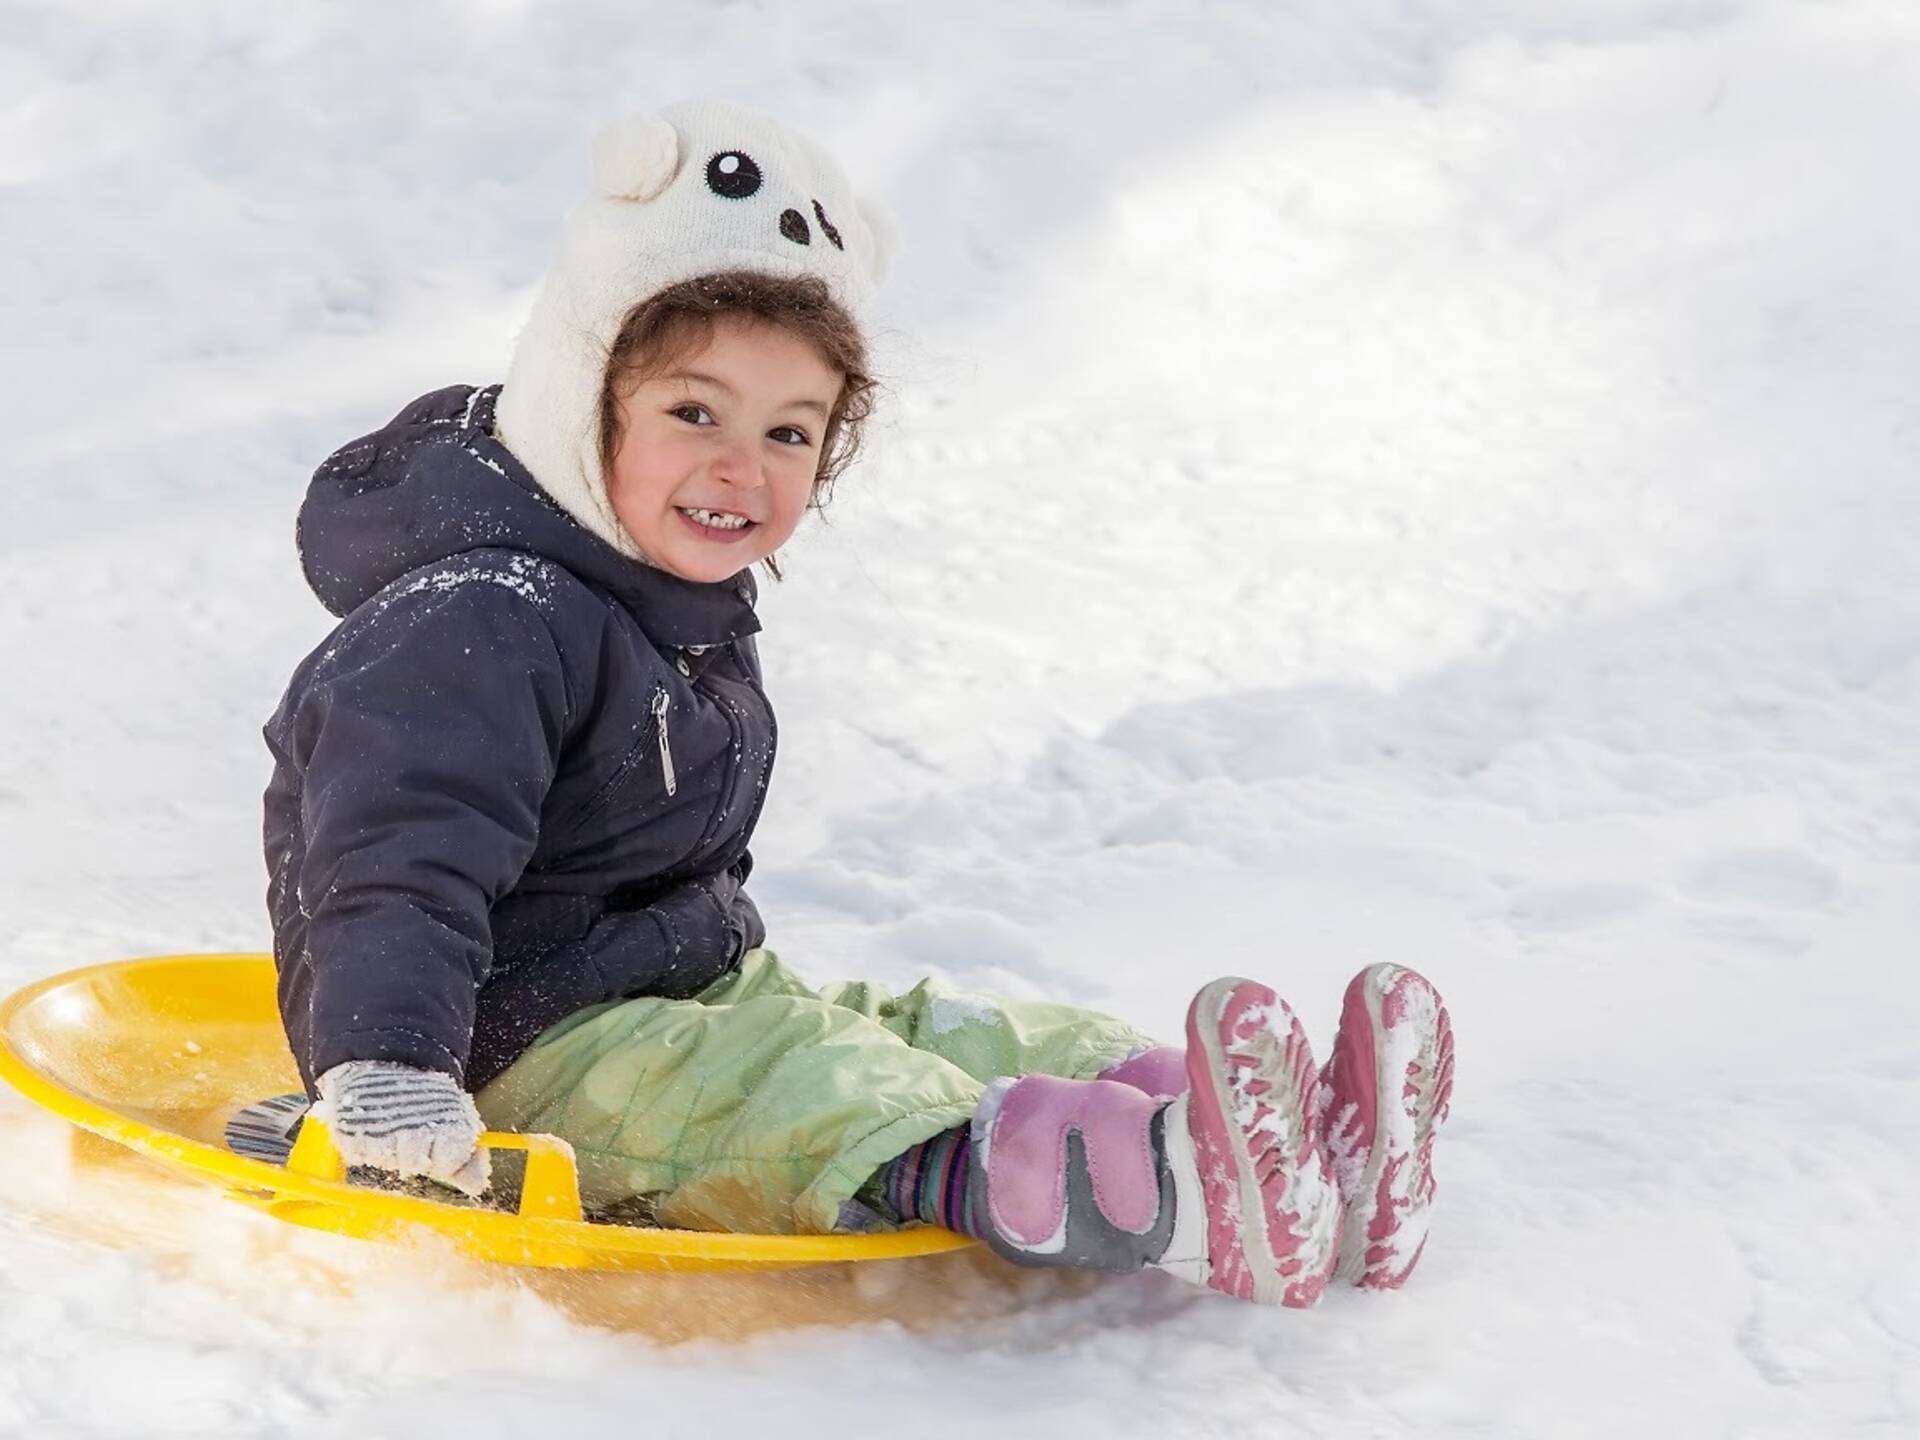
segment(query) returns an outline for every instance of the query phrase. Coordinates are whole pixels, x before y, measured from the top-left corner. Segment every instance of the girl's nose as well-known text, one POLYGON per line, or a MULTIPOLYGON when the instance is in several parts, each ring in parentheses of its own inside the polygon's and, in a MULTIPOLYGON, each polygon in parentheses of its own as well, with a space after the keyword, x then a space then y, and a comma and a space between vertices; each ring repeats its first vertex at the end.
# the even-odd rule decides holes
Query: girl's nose
POLYGON ((758 451, 753 445, 735 444, 725 448, 715 460, 715 475, 733 487, 744 489, 756 488, 762 483, 763 471, 758 451))

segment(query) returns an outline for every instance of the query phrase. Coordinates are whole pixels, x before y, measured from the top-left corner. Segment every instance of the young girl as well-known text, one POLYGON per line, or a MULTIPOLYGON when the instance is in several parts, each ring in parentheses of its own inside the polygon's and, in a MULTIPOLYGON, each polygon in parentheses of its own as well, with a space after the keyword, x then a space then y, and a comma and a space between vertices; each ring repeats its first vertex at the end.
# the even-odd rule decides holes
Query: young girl
POLYGON ((325 1108, 345 1160, 481 1193, 489 1179, 482 1127, 555 1132, 576 1147, 584 1198, 598 1214, 683 1226, 789 1233, 925 1222, 979 1236, 1015 1263, 1129 1270, 1150 1266, 1264 1304, 1311 1305, 1335 1272, 1365 1287, 1398 1286, 1417 1260, 1433 1193, 1431 1142, 1450 1098, 1452 1037, 1439 996, 1413 971, 1376 965, 1351 983, 1330 1065, 1317 1069, 1295 1016, 1267 987, 1231 977, 1205 986, 1189 1007, 1185 1052, 1156 1045, 1119 1021, 1064 1005, 987 1001, 928 981, 897 997, 870 983, 811 988, 772 954, 745 884, 776 733, 761 681, 751 567, 774 556, 856 450, 872 390, 859 316, 884 263, 882 229, 821 150, 767 120, 718 104, 690 104, 613 125, 595 146, 595 190, 577 212, 502 386, 435 391, 322 465, 299 517, 300 556, 312 588, 342 623, 298 669, 264 733, 275 759, 265 826, 281 1012, 308 1094, 325 1108))

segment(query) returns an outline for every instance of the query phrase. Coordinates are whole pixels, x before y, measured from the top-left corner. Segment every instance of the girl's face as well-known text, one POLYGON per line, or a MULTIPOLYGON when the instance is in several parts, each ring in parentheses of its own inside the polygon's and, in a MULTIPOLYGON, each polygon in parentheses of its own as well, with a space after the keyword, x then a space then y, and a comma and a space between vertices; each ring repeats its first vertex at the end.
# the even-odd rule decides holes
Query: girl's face
POLYGON ((719 582, 773 553, 791 536, 805 512, 819 466, 825 425, 842 389, 843 376, 807 341, 780 327, 725 314, 715 319, 710 340, 641 383, 620 402, 620 439, 608 476, 609 497, 617 517, 648 560, 690 582, 719 582))

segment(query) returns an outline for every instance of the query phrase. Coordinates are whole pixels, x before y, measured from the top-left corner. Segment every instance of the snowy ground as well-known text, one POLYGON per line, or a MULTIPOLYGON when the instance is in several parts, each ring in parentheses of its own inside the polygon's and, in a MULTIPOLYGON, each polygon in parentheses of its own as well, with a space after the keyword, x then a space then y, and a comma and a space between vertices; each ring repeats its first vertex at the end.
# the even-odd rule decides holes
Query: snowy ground
POLYGON ((1153 1276, 1103 1282, 1013 1272, 976 1256, 786 1278, 556 1281, 292 1231, 116 1159, 0 1093, 0 1437, 578 1435, 837 1436, 887 1425, 923 1435, 1920 1435, 1920 401, 1920 270, 1911 146, 1920 129, 1920 7, 1695 0, 1338 0, 1004 6, 361 4, 0 6, 0 367, 11 485, 0 545, 0 988, 119 954, 265 947, 258 726, 326 620, 293 565, 291 516, 315 461, 428 387, 497 377, 601 115, 692 93, 724 93, 815 130, 898 212, 904 243, 887 308, 888 424, 764 605, 783 756, 759 842, 757 892, 779 948, 814 974, 920 975, 1103 1005, 1171 1033, 1193 986, 1222 970, 1268 977, 1308 1012, 1324 1045, 1346 975, 1387 956, 1432 973, 1457 1016, 1460 1080, 1433 1243, 1414 1287, 1396 1298, 1337 1294, 1312 1314, 1255 1312, 1153 1276))

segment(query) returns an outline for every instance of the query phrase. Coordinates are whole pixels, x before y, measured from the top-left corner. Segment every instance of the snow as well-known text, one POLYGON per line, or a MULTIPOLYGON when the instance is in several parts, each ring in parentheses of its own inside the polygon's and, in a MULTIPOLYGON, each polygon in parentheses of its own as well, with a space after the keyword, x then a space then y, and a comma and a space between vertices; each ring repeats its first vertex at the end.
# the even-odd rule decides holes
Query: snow
POLYGON ((929 1002, 926 1013, 927 1027, 935 1034, 947 1033, 969 1023, 993 1023, 1000 1010, 992 998, 954 994, 934 995, 929 1002))
POLYGON ((1431 974, 1454 1015, 1460 1065, 1428 1255, 1402 1295, 1333 1294, 1313 1313, 1255 1311, 1154 1276, 1107 1280, 1014 1271, 977 1255, 778 1277, 524 1275, 292 1230, 149 1171, 0 1094, 0 1435, 505 1436, 527 1432, 834 1435, 910 1413, 915 1433, 1866 1436, 1920 1433, 1920 982, 1912 956, 1920 919, 1920 284, 1910 138, 1920 131, 1920 11, 1900 0, 1458 0, 1257 6, 1043 3, 939 12, 853 0, 812 5, 182 4, 15 5, 0 28, 0 371, 12 482, 0 547, 0 988, 120 954, 264 948, 260 725, 329 620, 299 578, 291 519, 312 466, 431 387, 497 379, 604 114, 701 92, 752 103, 814 132, 896 211, 903 243, 882 299, 888 399, 873 447, 761 600, 783 752, 756 848, 755 896, 784 955, 821 981, 851 973, 1096 1004, 1172 1037, 1192 989, 1218 972, 1274 983, 1325 1050, 1348 975, 1384 958, 1431 974))

